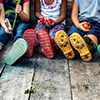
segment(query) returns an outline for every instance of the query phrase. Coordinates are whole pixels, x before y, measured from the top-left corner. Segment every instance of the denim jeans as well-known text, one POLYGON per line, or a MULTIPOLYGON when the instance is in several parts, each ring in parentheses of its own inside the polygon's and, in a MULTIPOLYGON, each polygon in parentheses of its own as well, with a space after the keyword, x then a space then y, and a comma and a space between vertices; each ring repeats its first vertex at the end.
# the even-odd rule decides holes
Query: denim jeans
MULTIPOLYGON (((14 29, 13 32, 14 37, 13 38, 13 42, 14 42, 20 38, 23 38, 23 35, 26 30, 30 28, 30 27, 29 23, 25 23, 24 22, 17 24, 14 29)), ((7 34, 2 26, 0 26, 0 45, 3 47, 7 41, 8 39, 11 35, 7 34)))

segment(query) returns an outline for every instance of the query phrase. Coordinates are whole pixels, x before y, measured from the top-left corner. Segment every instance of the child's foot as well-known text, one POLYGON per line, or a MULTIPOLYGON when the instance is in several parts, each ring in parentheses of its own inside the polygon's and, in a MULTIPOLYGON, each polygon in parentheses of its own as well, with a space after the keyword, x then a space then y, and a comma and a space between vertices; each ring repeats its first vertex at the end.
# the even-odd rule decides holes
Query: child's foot
POLYGON ((28 58, 32 57, 34 48, 34 44, 36 39, 36 34, 35 30, 31 29, 29 29, 25 31, 23 35, 23 38, 26 40, 28 44, 28 48, 25 54, 24 53, 24 57, 28 57, 28 58))
POLYGON ((57 32, 55 36, 55 39, 57 44, 62 51, 66 58, 69 59, 73 59, 75 56, 75 54, 71 46, 69 41, 68 36, 63 30, 61 30, 57 32))
POLYGON ((86 44, 86 43, 82 37, 77 33, 72 33, 74 34, 70 35, 70 41, 73 47, 79 52, 81 57, 83 60, 83 61, 87 61, 87 62, 91 60, 92 58, 92 56, 86 44))
POLYGON ((100 54, 100 43, 97 48, 97 49, 100 54))
POLYGON ((28 46, 27 47, 27 42, 22 38, 21 38, 17 40, 14 44, 11 50, 7 56, 6 55, 5 62, 6 64, 11 65, 15 63, 19 58, 23 56, 23 55, 26 51, 28 46))
POLYGON ((50 39, 48 32, 46 31, 41 30, 41 31, 38 32, 37 37, 38 40, 43 49, 44 53, 46 57, 46 58, 51 59, 53 58, 55 54, 55 50, 53 45, 50 39))

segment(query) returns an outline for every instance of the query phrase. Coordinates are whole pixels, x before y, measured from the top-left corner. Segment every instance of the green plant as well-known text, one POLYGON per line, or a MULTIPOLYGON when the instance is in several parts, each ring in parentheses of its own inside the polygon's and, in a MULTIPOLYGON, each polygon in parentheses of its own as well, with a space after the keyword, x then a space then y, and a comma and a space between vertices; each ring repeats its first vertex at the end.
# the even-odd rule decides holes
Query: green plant
MULTIPOLYGON (((5 15, 9 16, 11 13, 15 13, 15 19, 14 20, 12 29, 14 29, 17 17, 18 14, 15 12, 15 8, 13 12, 13 10, 7 10, 5 13, 5 15)), ((14 5, 15 4, 18 2, 19 5, 21 1, 19 0, 13 0, 14 5)))

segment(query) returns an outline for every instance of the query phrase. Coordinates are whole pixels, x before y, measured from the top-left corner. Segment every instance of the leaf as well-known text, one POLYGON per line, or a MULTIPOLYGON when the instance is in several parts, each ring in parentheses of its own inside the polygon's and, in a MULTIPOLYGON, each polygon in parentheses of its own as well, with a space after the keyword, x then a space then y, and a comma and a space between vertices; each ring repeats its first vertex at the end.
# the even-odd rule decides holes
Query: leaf
POLYGON ((18 4, 20 4, 20 0, 13 0, 13 2, 15 5, 18 1, 18 4))
POLYGON ((27 94, 28 92, 28 90, 25 90, 24 94, 27 94))
POLYGON ((15 11, 11 10, 7 10, 5 13, 6 16, 9 16, 11 13, 15 13, 15 11))
POLYGON ((33 88, 25 90, 24 94, 33 93, 35 93, 37 91, 33 88))

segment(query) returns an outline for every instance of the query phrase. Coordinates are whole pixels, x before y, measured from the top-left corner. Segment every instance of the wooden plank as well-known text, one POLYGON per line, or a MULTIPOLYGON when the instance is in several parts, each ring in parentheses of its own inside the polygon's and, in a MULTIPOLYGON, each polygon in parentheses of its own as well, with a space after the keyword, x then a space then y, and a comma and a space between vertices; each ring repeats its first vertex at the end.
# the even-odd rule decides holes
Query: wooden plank
MULTIPOLYGON (((77 57, 73 60, 69 60, 70 74, 71 78, 71 82, 72 94, 73 100, 99 100, 100 98, 100 54, 98 54, 98 57, 96 53, 94 57, 93 55, 93 60, 90 62, 85 62, 81 60, 82 59, 78 57, 77 59, 77 57)), ((78 56, 80 55, 75 55, 78 56)))
MULTIPOLYGON (((11 66, 6 65, 5 70, 4 70, 0 80, 0 100, 28 100, 29 96, 29 94, 24 94, 24 91, 30 87, 31 87, 32 78, 34 73, 34 67, 36 60, 37 53, 35 51, 34 57, 30 58, 25 58, 23 57, 20 59, 15 63, 11 66)), ((9 41, 2 52, 0 52, 1 53, 2 61, 3 63, 0 65, 4 64, 4 59, 5 57, 9 52, 12 47, 13 42, 11 41, 9 41)))
POLYGON ((34 58, 23 58, 18 61, 12 66, 7 66, 5 71, 4 71, 2 76, 2 80, 0 80, 0 99, 3 100, 28 100, 29 96, 29 94, 24 94, 25 90, 27 90, 30 86, 31 88, 31 84, 34 71, 34 66, 36 58, 36 57, 34 58))
POLYGON ((0 77, 1 75, 1 74, 5 66, 4 57, 5 59, 5 57, 9 52, 12 47, 13 43, 12 39, 10 39, 4 47, 2 51, 0 51, 0 77))
POLYGON ((36 66, 34 79, 33 84, 36 90, 36 93, 32 94, 31 93, 31 97, 30 100, 71 100, 70 89, 69 77, 68 70, 67 60, 62 53, 57 54, 54 59, 47 59, 42 53, 38 55, 38 57, 36 66))

